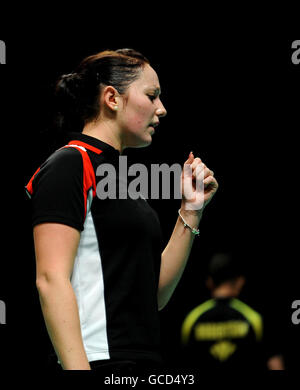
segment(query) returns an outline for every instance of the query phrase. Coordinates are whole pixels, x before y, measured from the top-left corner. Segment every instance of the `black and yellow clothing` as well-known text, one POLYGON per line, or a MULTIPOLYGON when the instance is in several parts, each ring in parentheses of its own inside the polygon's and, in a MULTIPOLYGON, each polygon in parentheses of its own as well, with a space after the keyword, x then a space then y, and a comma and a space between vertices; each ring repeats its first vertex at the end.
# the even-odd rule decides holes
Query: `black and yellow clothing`
POLYGON ((262 343, 263 331, 263 325, 262 316, 246 304, 235 298, 218 298, 208 300, 195 308, 188 314, 183 323, 181 335, 186 364, 191 367, 208 368, 258 368, 263 367, 262 343))

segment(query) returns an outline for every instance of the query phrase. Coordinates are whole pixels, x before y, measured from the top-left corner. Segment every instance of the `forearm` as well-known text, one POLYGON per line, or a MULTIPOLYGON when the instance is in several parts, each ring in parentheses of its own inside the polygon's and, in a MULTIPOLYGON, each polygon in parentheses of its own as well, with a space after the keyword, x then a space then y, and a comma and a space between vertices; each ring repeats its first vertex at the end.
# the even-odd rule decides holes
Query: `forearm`
POLYGON ((90 366, 84 348, 81 334, 78 308, 76 298, 73 289, 69 280, 61 279, 54 279, 50 281, 45 280, 37 284, 40 300, 42 310, 48 333, 54 348, 58 356, 64 370, 90 370, 90 366))
MULTIPOLYGON (((159 309, 163 308, 167 303, 172 295, 182 275, 189 257, 195 236, 188 227, 184 227, 182 220, 178 217, 170 239, 162 254, 158 294, 158 301, 159 309)), ((187 223, 193 228, 197 228, 203 214, 192 211, 188 211, 181 208, 181 214, 187 223)))

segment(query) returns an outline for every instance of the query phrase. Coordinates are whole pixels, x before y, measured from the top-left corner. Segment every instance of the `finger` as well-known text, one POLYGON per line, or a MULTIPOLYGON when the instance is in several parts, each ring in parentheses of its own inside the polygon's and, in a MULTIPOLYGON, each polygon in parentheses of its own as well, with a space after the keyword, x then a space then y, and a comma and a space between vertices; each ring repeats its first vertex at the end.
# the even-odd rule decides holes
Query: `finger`
POLYGON ((202 180, 207 177, 211 175, 212 177, 214 174, 206 165, 202 163, 203 164, 199 164, 195 169, 193 173, 193 177, 196 178, 198 179, 196 180, 202 180))
POLYGON ((191 151, 188 158, 184 164, 182 174, 181 173, 182 180, 186 177, 192 177, 192 164, 194 160, 194 156, 192 151, 191 151))
POLYGON ((192 174, 193 178, 197 178, 195 177, 200 174, 202 172, 203 172, 206 166, 201 162, 200 162, 201 160, 200 159, 196 161, 194 165, 194 161, 192 165, 191 164, 192 170, 192 174))
POLYGON ((212 172, 210 169, 206 167, 204 171, 204 178, 206 178, 210 176, 214 176, 213 170, 212 172))
POLYGON ((189 156, 185 163, 183 164, 192 164, 194 160, 194 156, 192 150, 189 154, 189 156))
POLYGON ((194 159, 191 165, 191 166, 193 170, 199 165, 201 164, 205 165, 201 162, 203 161, 198 157, 194 158, 194 159))
POLYGON ((211 176, 206 177, 203 181, 204 187, 205 189, 209 187, 217 189, 218 187, 218 183, 216 179, 214 178, 216 177, 214 177, 210 175, 211 176))

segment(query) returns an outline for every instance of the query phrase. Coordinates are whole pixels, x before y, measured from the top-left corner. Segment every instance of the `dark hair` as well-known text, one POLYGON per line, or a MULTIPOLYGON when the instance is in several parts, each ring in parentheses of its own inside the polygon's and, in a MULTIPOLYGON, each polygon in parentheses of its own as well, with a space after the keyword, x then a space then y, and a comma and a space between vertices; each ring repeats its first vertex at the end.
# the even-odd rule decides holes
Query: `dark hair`
POLYGON ((242 259, 239 259, 239 263, 236 259, 233 254, 229 253, 215 253, 210 260, 208 266, 208 274, 212 279, 216 288, 218 286, 224 282, 233 281, 238 277, 244 274, 244 270, 241 264, 242 259))
POLYGON ((109 85, 113 86, 121 95, 125 93, 130 84, 138 78, 145 64, 149 64, 149 60, 140 53, 132 49, 120 49, 116 50, 106 50, 85 58, 72 73, 63 75, 60 78, 56 83, 54 97, 54 124, 58 129, 62 129, 66 131, 82 131, 84 125, 97 118, 100 110, 99 102, 99 98, 102 88, 109 85))

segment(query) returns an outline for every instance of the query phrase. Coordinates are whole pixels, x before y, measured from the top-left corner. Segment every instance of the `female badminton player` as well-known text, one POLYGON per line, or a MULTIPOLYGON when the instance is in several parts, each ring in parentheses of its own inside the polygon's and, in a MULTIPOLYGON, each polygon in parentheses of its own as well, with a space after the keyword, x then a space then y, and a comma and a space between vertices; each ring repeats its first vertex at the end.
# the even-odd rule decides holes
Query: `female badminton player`
POLYGON ((25 188, 32 201, 32 217, 36 264, 36 282, 45 324, 55 352, 58 366, 65 370, 88 370, 102 367, 159 366, 162 362, 160 348, 159 311, 167 304, 185 268, 203 211, 217 190, 218 184, 212 171, 197 157, 191 152, 184 165, 190 169, 190 175, 182 174, 182 198, 178 218, 167 246, 163 249, 160 223, 157 214, 143 197, 137 199, 127 196, 100 198, 98 191, 101 167, 113 166, 118 174, 119 159, 124 149, 145 147, 151 144, 156 127, 167 112, 160 99, 161 89, 157 73, 142 54, 132 49, 120 49, 103 51, 85 58, 71 74, 64 75, 56 82, 55 95, 57 106, 57 123, 68 132, 69 142, 50 156, 35 173, 25 188), (202 207, 197 207, 197 190, 196 181, 198 173, 203 175, 204 195, 202 207), (184 188, 188 188, 188 179, 192 183, 191 190, 195 195, 192 200, 185 195, 184 188))

